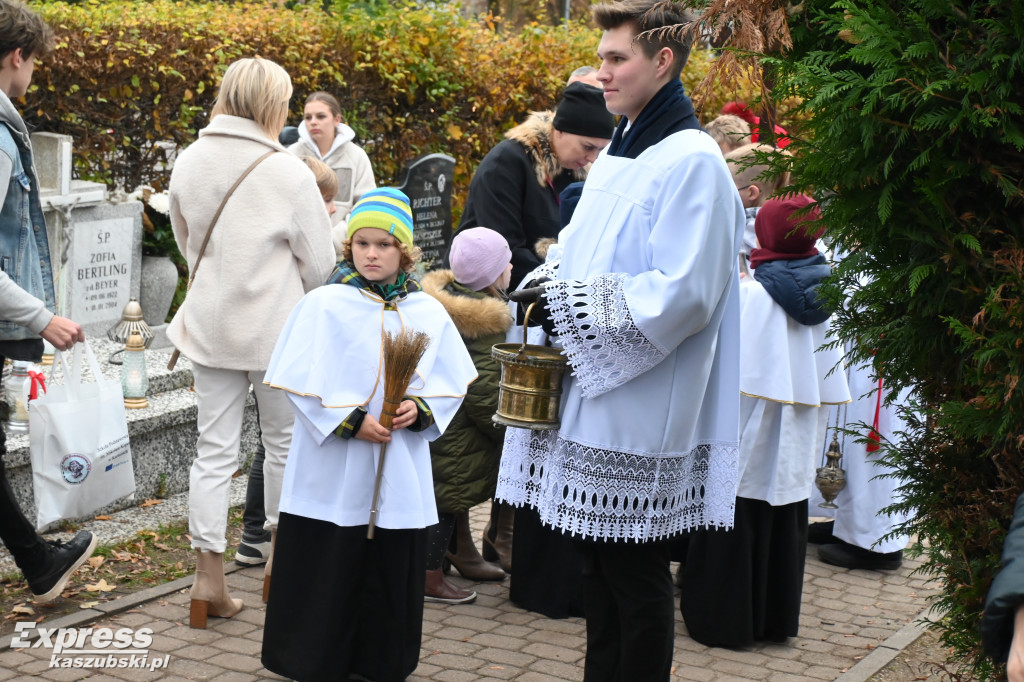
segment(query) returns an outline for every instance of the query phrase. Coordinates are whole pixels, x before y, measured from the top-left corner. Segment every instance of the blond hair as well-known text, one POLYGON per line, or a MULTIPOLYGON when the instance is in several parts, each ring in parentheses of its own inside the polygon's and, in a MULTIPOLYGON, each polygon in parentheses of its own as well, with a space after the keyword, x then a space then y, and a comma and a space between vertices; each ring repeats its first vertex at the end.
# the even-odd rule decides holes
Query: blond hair
POLYGON ((765 200, 790 183, 790 176, 788 172, 777 175, 770 175, 770 168, 763 158, 759 159, 758 154, 773 154, 788 155, 788 153, 765 144, 755 143, 745 145, 726 154, 725 158, 733 175, 736 185, 740 188, 751 185, 755 185, 761 190, 762 196, 765 200))
POLYGON ((728 114, 724 114, 715 118, 704 127, 705 131, 720 145, 725 145, 731 150, 735 150, 750 143, 751 130, 749 124, 739 116, 728 114))
POLYGON ((336 173, 324 162, 311 156, 300 156, 301 160, 313 171, 319 191, 323 197, 335 198, 339 185, 336 173))
POLYGON ((228 67, 221 82, 216 102, 211 113, 211 119, 221 114, 236 116, 253 120, 265 131, 270 138, 276 141, 287 116, 288 106, 292 93, 292 82, 286 71, 275 62, 258 57, 237 60, 228 67))

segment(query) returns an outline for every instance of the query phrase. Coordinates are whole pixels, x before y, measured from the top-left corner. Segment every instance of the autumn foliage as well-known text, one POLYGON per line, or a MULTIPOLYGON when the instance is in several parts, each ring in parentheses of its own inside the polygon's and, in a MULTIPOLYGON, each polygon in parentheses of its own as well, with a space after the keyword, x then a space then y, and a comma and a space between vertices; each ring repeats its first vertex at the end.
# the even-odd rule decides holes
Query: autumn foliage
MULTIPOLYGON (((26 119, 36 129, 73 135, 77 174, 117 187, 166 186, 168 153, 191 142, 207 122, 220 78, 229 63, 241 57, 258 55, 277 61, 290 73, 295 87, 290 123, 298 124, 306 95, 324 89, 339 97, 347 119, 370 157, 379 183, 395 182, 406 162, 424 153, 445 152, 457 159, 454 202, 460 207, 475 166, 506 130, 522 120, 529 111, 553 107, 569 73, 578 66, 595 63, 599 33, 588 25, 503 27, 490 18, 467 20, 449 7, 389 6, 384 11, 335 4, 325 13, 319 5, 290 8, 258 3, 112 2, 82 4, 48 3, 35 6, 58 34, 57 49, 37 66, 32 93, 27 96, 26 119)), ((704 76, 711 55, 696 50, 684 79, 690 88, 704 76)))

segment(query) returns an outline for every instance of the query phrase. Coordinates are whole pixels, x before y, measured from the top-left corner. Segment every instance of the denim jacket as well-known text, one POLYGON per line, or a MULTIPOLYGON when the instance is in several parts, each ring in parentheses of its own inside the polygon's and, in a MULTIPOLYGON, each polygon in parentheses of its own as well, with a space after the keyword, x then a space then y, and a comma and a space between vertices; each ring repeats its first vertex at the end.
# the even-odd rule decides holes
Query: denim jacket
MULTIPOLYGON (((23 290, 43 301, 49 311, 55 311, 54 287, 47 233, 41 205, 39 185, 34 166, 28 132, 20 116, 6 95, 0 92, 0 153, 5 157, 1 167, 11 166, 10 176, 0 176, 0 182, 6 183, 6 193, 0 213, 0 268, 23 290)), ((14 322, 0 319, 0 342, 37 337, 32 331, 14 322)))

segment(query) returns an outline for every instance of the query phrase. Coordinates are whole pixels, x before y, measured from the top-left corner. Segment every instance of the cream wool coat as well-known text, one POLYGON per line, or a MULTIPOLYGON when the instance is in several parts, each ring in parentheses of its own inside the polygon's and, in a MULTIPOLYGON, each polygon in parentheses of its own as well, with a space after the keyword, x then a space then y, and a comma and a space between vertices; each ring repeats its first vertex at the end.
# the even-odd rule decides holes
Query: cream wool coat
POLYGON ((236 189, 217 222, 187 298, 170 323, 167 335, 175 346, 192 361, 214 368, 253 371, 265 371, 279 334, 293 306, 308 292, 324 282, 335 264, 330 221, 312 173, 304 163, 268 137, 253 120, 223 114, 215 117, 175 162, 170 181, 170 216, 177 245, 192 272, 206 231, 224 195, 245 169, 262 154, 273 149, 281 151, 264 160, 236 189))

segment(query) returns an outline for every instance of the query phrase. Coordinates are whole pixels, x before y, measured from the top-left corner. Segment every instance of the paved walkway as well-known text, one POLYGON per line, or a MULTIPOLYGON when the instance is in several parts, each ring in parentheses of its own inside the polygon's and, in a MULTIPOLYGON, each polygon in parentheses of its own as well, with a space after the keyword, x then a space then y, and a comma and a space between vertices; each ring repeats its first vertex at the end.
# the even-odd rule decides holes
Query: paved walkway
MULTIPOLYGON (((846 571, 819 562, 814 546, 808 553, 800 635, 784 645, 773 644, 742 651, 708 648, 689 639, 677 610, 677 632, 673 681, 762 680, 772 682, 835 680, 847 682, 866 680, 921 634, 914 622, 928 605, 927 598, 935 593, 923 578, 911 574, 920 563, 906 560, 902 569, 894 572, 846 571)), ((188 628, 188 578, 153 588, 40 625, 47 628, 150 628, 153 632, 146 666, 158 661, 162 667, 152 670, 136 667, 98 670, 50 668, 51 648, 10 648, 11 637, 0 638, 0 681, 29 679, 74 680, 215 680, 219 682, 282 678, 263 670, 259 659, 265 608, 261 601, 262 569, 232 567, 227 581, 234 596, 244 599, 245 609, 232 620, 211 619, 207 631, 188 628)), ((586 627, 582 619, 552 620, 520 609, 509 602, 507 581, 501 584, 477 584, 478 600, 475 604, 454 606, 426 603, 420 664, 410 681, 463 682, 494 679, 527 682, 582 679, 586 627)), ((485 522, 486 506, 473 510, 472 522, 478 536, 485 522)), ((72 647, 59 658, 82 655, 72 647)), ((54 634, 50 641, 57 641, 64 635, 54 634)), ((455 577, 462 586, 471 583, 455 577)))

